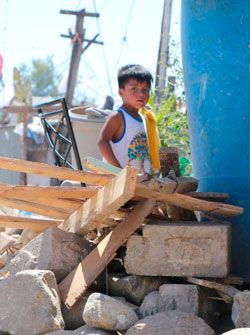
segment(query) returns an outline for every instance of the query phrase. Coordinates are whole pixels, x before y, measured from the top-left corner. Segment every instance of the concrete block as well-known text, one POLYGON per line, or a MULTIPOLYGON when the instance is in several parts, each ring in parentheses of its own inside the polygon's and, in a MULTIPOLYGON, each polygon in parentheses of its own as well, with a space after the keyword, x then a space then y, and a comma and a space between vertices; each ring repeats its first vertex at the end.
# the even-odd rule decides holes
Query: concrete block
POLYGON ((90 251, 94 248, 94 244, 85 239, 85 238, 73 233, 63 231, 57 227, 53 227, 46 230, 44 233, 40 234, 29 242, 25 247, 21 249, 9 263, 7 266, 12 275, 21 270, 28 269, 32 269, 49 270, 53 271, 58 282, 65 278, 83 258, 87 256, 90 251))
POLYGON ((143 236, 132 235, 127 242, 127 248, 124 262, 127 273, 130 274, 150 276, 189 276, 212 277, 226 277, 230 269, 230 248, 231 228, 230 224, 226 223, 221 224, 204 222, 205 223, 193 222, 164 222, 160 221, 153 224, 148 225, 143 228, 143 236))

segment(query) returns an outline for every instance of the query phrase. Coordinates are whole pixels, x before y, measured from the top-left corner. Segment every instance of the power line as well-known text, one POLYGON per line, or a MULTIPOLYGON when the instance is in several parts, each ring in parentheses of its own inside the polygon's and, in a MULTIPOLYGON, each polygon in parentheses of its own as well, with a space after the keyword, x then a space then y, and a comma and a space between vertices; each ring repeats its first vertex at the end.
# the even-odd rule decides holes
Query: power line
MULTIPOLYGON (((104 4, 103 5, 99 11, 98 9, 98 14, 99 12, 100 16, 103 10, 106 6, 109 0, 106 0, 104 4)), ((90 21, 88 25, 87 24, 86 28, 87 30, 93 21, 90 21)))
MULTIPOLYGON (((103 45, 103 49, 102 47, 104 61, 106 73, 108 80, 108 84, 111 96, 112 94, 113 96, 112 89, 110 75, 108 65, 107 59, 105 51, 105 47, 103 45)), ((97 24, 99 32, 99 33, 102 40, 102 37, 100 25, 98 18, 97 20, 97 24)), ((95 12, 97 12, 97 9, 95 0, 93 0, 93 4, 95 9, 95 12)))
POLYGON ((128 16, 125 28, 125 32, 122 38, 122 40, 119 54, 116 62, 113 68, 112 73, 113 74, 119 63, 121 59, 123 53, 124 47, 124 43, 128 42, 127 41, 127 33, 129 24, 131 19, 132 13, 134 8, 135 0, 132 0, 129 10, 128 16))
MULTIPOLYGON (((95 71, 94 70, 86 61, 87 60, 84 60, 84 64, 89 72, 93 77, 93 79, 95 79, 100 86, 100 83, 102 83, 96 75, 95 71)), ((106 95, 105 90, 106 92, 106 89, 104 85, 101 85, 102 95, 104 96, 106 95)))

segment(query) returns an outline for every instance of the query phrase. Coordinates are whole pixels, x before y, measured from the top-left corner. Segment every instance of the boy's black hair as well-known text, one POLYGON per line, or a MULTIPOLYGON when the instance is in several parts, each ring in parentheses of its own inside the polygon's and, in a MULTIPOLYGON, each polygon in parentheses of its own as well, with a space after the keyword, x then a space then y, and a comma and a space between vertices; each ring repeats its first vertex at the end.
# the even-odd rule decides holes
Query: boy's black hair
POLYGON ((119 69, 118 74, 118 84, 119 88, 124 88, 125 85, 129 79, 136 79, 138 82, 143 83, 141 82, 146 82, 148 83, 150 87, 153 80, 152 74, 145 68, 142 66, 138 64, 129 64, 124 66, 123 66, 119 69))

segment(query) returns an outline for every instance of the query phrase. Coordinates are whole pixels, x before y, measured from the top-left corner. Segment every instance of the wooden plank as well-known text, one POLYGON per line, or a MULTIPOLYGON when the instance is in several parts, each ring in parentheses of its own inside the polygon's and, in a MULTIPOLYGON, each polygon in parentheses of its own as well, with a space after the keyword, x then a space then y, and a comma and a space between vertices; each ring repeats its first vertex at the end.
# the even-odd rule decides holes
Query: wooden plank
POLYGON ((200 192, 196 191, 194 192, 190 192, 186 194, 195 198, 212 201, 224 201, 229 198, 229 194, 227 193, 209 192, 200 192))
POLYGON ((118 249, 128 238, 142 223, 145 217, 150 213, 154 203, 150 200, 147 200, 140 203, 137 208, 134 209, 129 216, 109 233, 98 245, 58 286, 62 301, 70 308, 75 304, 86 291, 96 278, 103 270, 115 255, 115 253, 118 249))
MULTIPOLYGON (((214 202, 210 202, 205 200, 199 199, 194 198, 185 194, 174 193, 170 194, 166 194, 164 188, 159 187, 158 191, 150 189, 150 185, 146 186, 138 183, 135 190, 135 195, 142 198, 159 200, 160 201, 166 202, 170 205, 172 205, 192 211, 204 211, 211 214, 222 216, 232 216, 239 215, 243 213, 243 208, 236 206, 214 202)), ((94 164, 94 165, 96 169, 98 166, 100 164, 102 171, 114 173, 111 165, 106 163, 98 163, 98 160, 94 160, 94 163, 88 158, 88 165, 94 164)))
POLYGON ((62 221, 60 220, 50 220, 40 219, 25 217, 19 217, 3 215, 0 215, 0 227, 5 228, 11 228, 26 229, 31 230, 35 232, 41 232, 45 230, 50 227, 54 227, 59 225, 62 221))
MULTIPOLYGON (((198 185, 198 183, 197 179, 190 177, 178 177, 175 181, 167 177, 162 177, 164 178, 157 178, 157 180, 160 184, 162 189, 164 186, 164 193, 171 193, 175 192, 180 193, 184 193, 196 190, 198 185)), ((91 170, 96 172, 109 173, 115 175, 121 171, 121 169, 117 167, 111 165, 105 162, 98 160, 98 159, 87 156, 88 157, 85 157, 83 161, 84 167, 91 170)))
POLYGON ((5 196, 10 198, 16 196, 31 195, 35 198, 42 195, 47 198, 70 199, 82 200, 86 200, 96 194, 98 190, 97 186, 77 187, 63 187, 51 186, 47 187, 43 186, 32 186, 28 185, 26 186, 12 185, 0 184, 0 197, 5 196))
POLYGON ((89 156, 86 157, 84 157, 83 162, 83 164, 86 169, 90 169, 92 171, 106 173, 116 175, 123 169, 116 167, 110 164, 97 159, 89 156))
POLYGON ((237 289, 234 287, 229 285, 225 285, 212 281, 201 279, 193 277, 187 277, 186 280, 187 282, 205 287, 219 291, 227 295, 232 298, 238 293, 241 291, 237 289))
POLYGON ((244 284, 244 279, 242 277, 232 276, 234 275, 230 275, 225 278, 216 278, 216 282, 220 283, 224 285, 238 285, 240 286, 244 284))
POLYGON ((24 193, 22 194, 13 194, 10 198, 8 194, 4 195, 4 196, 0 194, 0 199, 4 199, 13 201, 18 200, 19 200, 31 203, 30 204, 47 206, 45 207, 50 208, 51 208, 55 209, 59 211, 62 210, 70 215, 73 212, 79 208, 84 201, 76 199, 63 199, 53 198, 53 197, 48 200, 46 196, 42 194, 38 195, 35 198, 32 194, 24 193))
POLYGON ((104 185, 114 178, 109 174, 97 174, 85 171, 75 170, 68 168, 52 166, 48 164, 44 163, 31 162, 29 161, 4 157, 0 157, 0 169, 4 169, 12 171, 36 174, 56 178, 60 180, 68 180, 84 182, 84 183, 98 185, 104 185))
POLYGON ((60 227, 61 229, 72 232, 84 234, 100 226, 103 221, 110 215, 118 209, 125 203, 133 197, 137 178, 137 169, 130 167, 126 167, 115 177, 107 184, 100 189, 98 191, 94 196, 89 199, 72 214, 60 227))
POLYGON ((194 211, 204 211, 208 213, 220 216, 232 216, 239 215, 243 213, 243 208, 236 206, 215 202, 211 202, 191 197, 184 194, 175 193, 171 194, 161 193, 161 192, 149 189, 146 185, 138 184, 137 183, 135 193, 136 195, 144 198, 151 199, 166 202, 169 204, 186 209, 194 211))
POLYGON ((9 207, 15 209, 24 210, 36 214, 44 216, 63 220, 63 219, 67 219, 71 213, 72 212, 66 211, 63 209, 54 208, 47 205, 36 204, 36 203, 23 200, 12 199, 4 198, 0 198, 0 205, 3 206, 9 207))

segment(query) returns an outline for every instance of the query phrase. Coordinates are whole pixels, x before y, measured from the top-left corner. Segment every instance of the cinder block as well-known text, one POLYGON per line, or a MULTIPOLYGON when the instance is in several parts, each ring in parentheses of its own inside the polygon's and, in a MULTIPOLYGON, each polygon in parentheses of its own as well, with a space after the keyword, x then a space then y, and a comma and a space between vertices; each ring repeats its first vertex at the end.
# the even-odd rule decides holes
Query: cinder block
POLYGON ((144 227, 142 236, 132 235, 127 242, 127 248, 125 260, 125 268, 128 274, 151 276, 190 276, 213 277, 226 277, 230 269, 230 251, 231 227, 229 223, 216 224, 218 223, 180 222, 162 223, 162 221, 151 224, 144 227))

